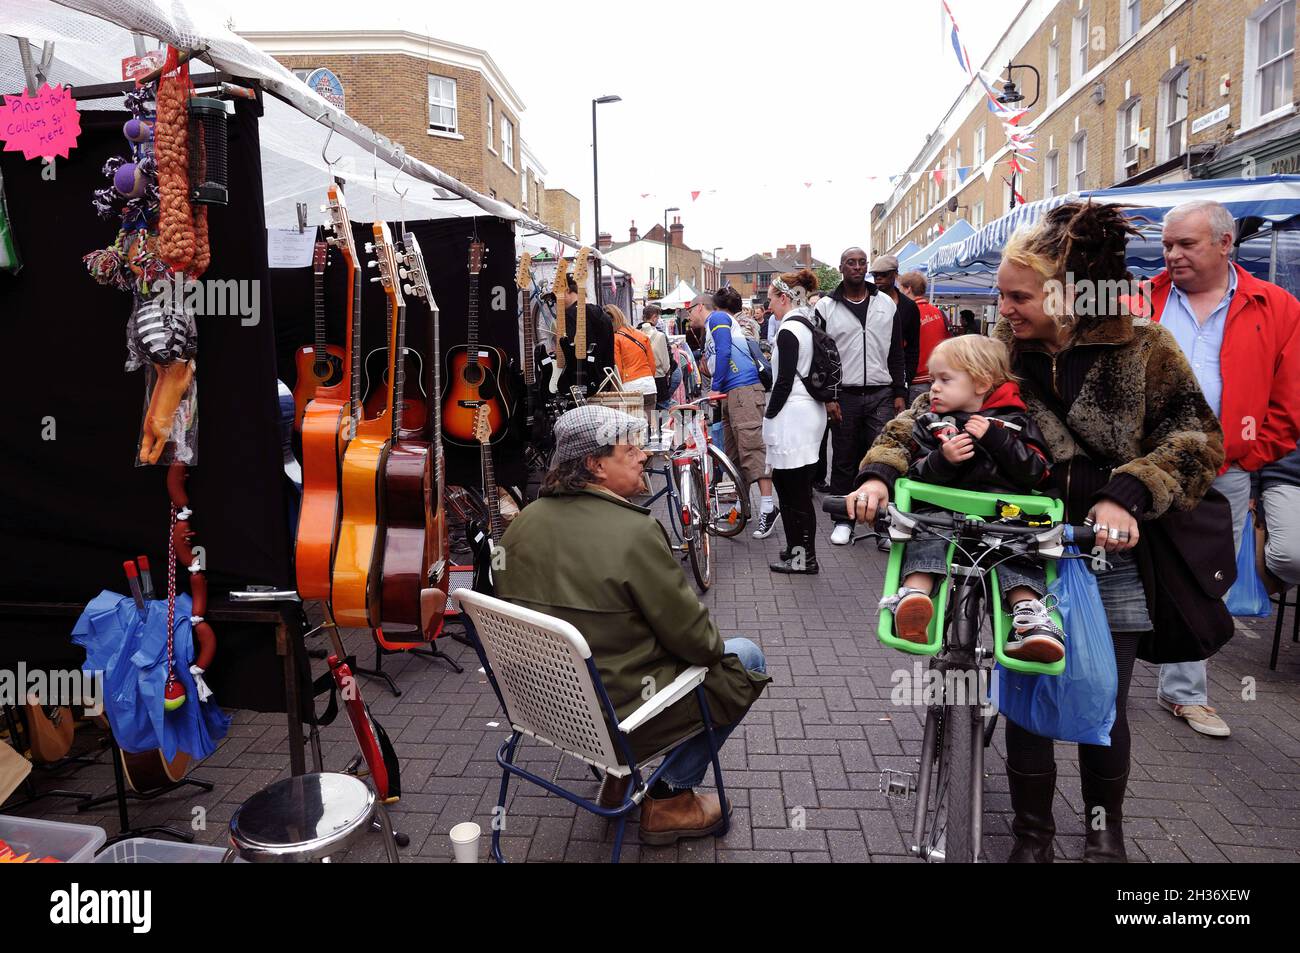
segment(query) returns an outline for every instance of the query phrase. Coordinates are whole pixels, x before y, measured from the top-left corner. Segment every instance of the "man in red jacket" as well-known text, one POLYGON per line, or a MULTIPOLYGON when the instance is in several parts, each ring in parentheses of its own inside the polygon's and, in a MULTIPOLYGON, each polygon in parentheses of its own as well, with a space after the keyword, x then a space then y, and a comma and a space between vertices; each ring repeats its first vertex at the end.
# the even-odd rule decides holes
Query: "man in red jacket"
MULTIPOLYGON (((1162 238, 1166 269, 1154 278, 1149 291, 1154 317, 1173 333, 1192 367, 1208 403, 1220 419, 1224 430, 1225 464, 1214 485, 1230 502, 1238 548, 1251 494, 1250 474, 1294 451, 1300 430, 1300 302, 1280 287, 1254 277, 1230 260, 1236 224, 1226 207, 1211 201, 1192 201, 1171 209, 1164 219, 1162 238)), ((1201 734, 1226 738, 1231 730, 1209 705, 1205 661, 1162 665, 1158 693, 1158 702, 1201 734)), ((1300 522, 1300 513, 1291 510, 1269 514, 1270 521, 1300 522)), ((1288 526, 1287 538, 1296 539, 1294 529, 1288 526)))
POLYGON ((950 336, 944 315, 926 299, 927 283, 923 274, 917 270, 900 275, 899 282, 903 292, 917 305, 920 314, 919 325, 919 349, 916 375, 910 383, 908 401, 908 406, 915 402, 916 398, 930 389, 932 378, 928 370, 929 355, 937 344, 950 336))

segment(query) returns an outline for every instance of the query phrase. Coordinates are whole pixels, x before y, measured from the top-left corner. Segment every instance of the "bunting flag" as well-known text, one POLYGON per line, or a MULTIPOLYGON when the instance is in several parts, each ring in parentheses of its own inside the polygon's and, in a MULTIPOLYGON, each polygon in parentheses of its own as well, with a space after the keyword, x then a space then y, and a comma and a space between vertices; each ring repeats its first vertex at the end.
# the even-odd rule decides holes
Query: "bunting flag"
POLYGON ((957 177, 959 182, 964 184, 971 172, 972 168, 971 166, 959 166, 956 170, 957 177))
POLYGON ((1015 201, 1020 204, 1027 204, 1024 196, 1017 192, 1011 182, 1003 176, 1002 180, 1011 190, 1015 201))
POLYGON ((689 194, 691 194, 691 198, 693 202, 697 200, 700 195, 702 194, 701 191, 693 191, 689 194))
POLYGON ((959 29, 947 2, 943 0, 943 7, 950 25, 950 41, 957 59, 959 67, 969 75, 972 71, 971 62, 965 47, 960 38, 959 29))
POLYGON ((941 167, 938 166, 932 170, 932 176, 935 183, 941 186, 943 182, 944 174, 941 167))

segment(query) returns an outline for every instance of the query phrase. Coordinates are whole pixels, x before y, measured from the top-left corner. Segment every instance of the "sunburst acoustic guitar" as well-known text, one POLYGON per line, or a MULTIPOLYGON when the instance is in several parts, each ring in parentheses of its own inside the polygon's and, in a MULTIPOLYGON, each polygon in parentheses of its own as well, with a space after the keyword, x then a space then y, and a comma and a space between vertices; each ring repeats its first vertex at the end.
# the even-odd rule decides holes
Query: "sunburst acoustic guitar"
POLYGON ((496 443, 506 432, 512 409, 502 376, 506 363, 504 354, 497 348, 479 344, 479 285, 485 251, 483 243, 474 240, 469 247, 469 302, 467 343, 450 349, 446 357, 447 369, 446 394, 443 398, 443 430, 447 439, 460 445, 476 447, 475 426, 476 412, 480 405, 488 406, 492 440, 496 443))
POLYGON ((361 298, 362 282, 357 278, 358 258, 343 191, 336 183, 328 189, 328 203, 324 208, 330 219, 327 231, 328 241, 341 252, 347 269, 347 306, 345 339, 347 343, 339 381, 319 388, 304 410, 302 426, 303 467, 303 493, 295 551, 297 589, 303 599, 329 599, 331 588, 331 569, 339 520, 341 460, 354 429, 354 408, 360 408, 361 298))
POLYGON ((314 301, 314 343, 301 347, 295 356, 296 380, 293 392, 295 404, 295 429, 301 431, 305 408, 321 387, 337 386, 343 378, 346 358, 344 348, 326 343, 326 330, 324 292, 324 280, 329 244, 323 236, 316 242, 313 257, 314 301))
POLYGON ((397 336, 402 323, 404 306, 395 251, 387 224, 381 221, 373 225, 374 240, 365 247, 373 255, 380 274, 370 280, 380 282, 387 298, 390 362, 386 406, 376 418, 364 418, 360 412, 360 395, 355 406, 355 433, 342 459, 342 506, 332 575, 331 598, 335 621, 343 627, 374 628, 380 624, 382 592, 376 566, 383 547, 384 517, 381 507, 382 476, 391 445, 393 399, 397 373, 392 358, 399 353, 397 336))

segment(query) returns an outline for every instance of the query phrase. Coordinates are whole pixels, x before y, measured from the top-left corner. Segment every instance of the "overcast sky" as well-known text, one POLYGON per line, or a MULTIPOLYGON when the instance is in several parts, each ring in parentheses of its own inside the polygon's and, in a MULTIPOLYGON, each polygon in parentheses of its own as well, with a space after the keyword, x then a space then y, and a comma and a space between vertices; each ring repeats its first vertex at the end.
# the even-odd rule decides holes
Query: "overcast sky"
MULTIPOLYGON (((614 93, 624 102, 599 106, 601 227, 623 241, 632 219, 644 233, 672 206, 680 206, 687 244, 706 251, 722 245, 721 258, 740 258, 790 243, 812 243, 814 255, 832 263, 846 244, 869 246, 869 208, 891 191, 885 176, 904 171, 965 82, 942 29, 940 0, 805 0, 796 4, 749 0, 662 0, 653 4, 551 5, 504 0, 408 5, 406 13, 381 13, 375 5, 337 0, 216 0, 229 6, 235 29, 405 29, 488 50, 523 100, 522 136, 547 169, 547 185, 567 189, 582 199, 582 238, 591 242, 593 231, 590 101, 614 93)), ((1024 0, 949 0, 971 58, 981 65, 1024 0)))

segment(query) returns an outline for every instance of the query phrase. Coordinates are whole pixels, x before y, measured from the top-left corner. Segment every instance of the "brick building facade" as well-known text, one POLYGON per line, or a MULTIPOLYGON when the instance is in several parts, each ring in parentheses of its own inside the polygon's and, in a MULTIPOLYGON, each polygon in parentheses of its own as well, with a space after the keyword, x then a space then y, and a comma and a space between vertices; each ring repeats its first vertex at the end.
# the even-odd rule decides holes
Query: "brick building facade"
POLYGON ((703 291, 711 277, 705 273, 713 270, 712 262, 698 250, 690 247, 684 241, 684 227, 679 216, 675 216, 666 234, 663 225, 657 223, 643 236, 633 222, 626 242, 614 242, 608 233, 603 233, 598 243, 606 260, 631 274, 636 284, 638 301, 657 299, 676 288, 679 281, 685 281, 697 291, 703 291))
MULTIPOLYGON (((1029 0, 984 65, 986 72, 1005 74, 1005 63, 1033 65, 1041 73, 1041 96, 1021 125, 1036 132, 1037 162, 1016 178, 1015 189, 1026 202, 1078 190, 1206 176, 1223 177, 1261 175, 1300 170, 1300 117, 1296 117, 1295 0, 1029 0)), ((978 228, 1006 213, 1012 203, 1004 135, 1000 121, 987 109, 983 87, 972 81, 938 124, 889 199, 872 210, 873 251, 895 251, 910 240, 923 247, 959 216, 978 228)), ((1016 68, 1012 77, 1028 103, 1034 98, 1034 78, 1028 69, 1016 68)))

